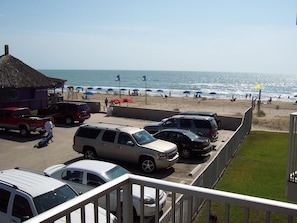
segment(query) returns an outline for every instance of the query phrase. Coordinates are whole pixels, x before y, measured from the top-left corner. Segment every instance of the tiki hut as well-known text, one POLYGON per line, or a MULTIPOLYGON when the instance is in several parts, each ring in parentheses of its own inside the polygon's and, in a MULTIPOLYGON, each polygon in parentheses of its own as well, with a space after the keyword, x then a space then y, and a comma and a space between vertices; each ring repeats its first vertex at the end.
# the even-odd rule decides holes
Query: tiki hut
POLYGON ((5 45, 5 54, 0 57, 0 108, 13 106, 20 107, 28 107, 33 110, 35 109, 47 107, 48 105, 48 89, 63 88, 66 81, 61 79, 53 78, 48 77, 40 72, 27 65, 18 59, 9 54, 9 50, 7 45, 5 45))

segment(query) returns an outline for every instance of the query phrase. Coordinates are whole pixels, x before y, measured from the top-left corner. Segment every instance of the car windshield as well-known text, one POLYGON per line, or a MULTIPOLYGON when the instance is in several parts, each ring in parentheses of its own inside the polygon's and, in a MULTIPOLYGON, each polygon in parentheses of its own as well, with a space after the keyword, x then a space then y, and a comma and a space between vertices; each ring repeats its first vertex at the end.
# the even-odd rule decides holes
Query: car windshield
POLYGON ((192 140, 194 140, 195 139, 200 137, 194 133, 190 131, 188 131, 184 134, 187 136, 192 140))
POLYGON ((138 144, 142 145, 150 143, 156 140, 152 135, 145 130, 141 130, 143 131, 140 131, 136 133, 132 134, 132 135, 137 142, 138 144))
POLYGON ((114 168, 110 170, 105 173, 105 178, 109 181, 110 181, 119 177, 125 174, 130 173, 129 171, 120 166, 118 166, 114 167, 114 168))
POLYGON ((56 206, 74 198, 78 196, 75 191, 68 186, 69 185, 65 185, 61 187, 47 193, 41 195, 33 199, 37 210, 38 214, 42 213, 56 206))

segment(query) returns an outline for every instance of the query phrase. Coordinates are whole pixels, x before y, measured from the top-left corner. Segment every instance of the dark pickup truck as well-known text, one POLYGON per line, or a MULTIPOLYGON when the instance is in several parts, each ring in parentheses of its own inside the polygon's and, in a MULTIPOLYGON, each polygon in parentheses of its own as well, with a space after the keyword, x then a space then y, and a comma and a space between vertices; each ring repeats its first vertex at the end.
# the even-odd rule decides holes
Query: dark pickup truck
POLYGON ((1 108, 0 111, 0 128, 3 128, 7 130, 19 130, 21 135, 22 136, 26 137, 27 136, 32 132, 40 132, 38 133, 43 134, 46 132, 44 127, 45 123, 49 117, 41 117, 32 115, 30 110, 28 108, 24 107, 10 107, 6 108, 1 108))

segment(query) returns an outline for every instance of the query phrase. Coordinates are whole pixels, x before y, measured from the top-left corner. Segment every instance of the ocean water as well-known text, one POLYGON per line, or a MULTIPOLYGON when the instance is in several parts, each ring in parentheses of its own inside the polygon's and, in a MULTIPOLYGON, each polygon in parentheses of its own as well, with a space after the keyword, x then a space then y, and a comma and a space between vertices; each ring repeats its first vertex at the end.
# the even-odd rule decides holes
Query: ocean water
POLYGON ((178 71, 148 71, 126 70, 38 70, 48 76, 67 80, 66 86, 82 87, 86 91, 90 91, 86 88, 94 88, 90 90, 96 93, 106 92, 110 88, 109 93, 114 93, 120 90, 122 94, 127 94, 137 88, 140 94, 145 94, 158 95, 163 94, 175 96, 193 96, 198 93, 203 97, 231 98, 232 96, 242 100, 247 96, 258 97, 261 89, 261 100, 268 100, 271 96, 273 100, 294 101, 297 99, 297 83, 297 79, 294 74, 237 73, 227 72, 212 72, 178 71), (261 88, 255 88, 255 84, 260 84, 261 88), (120 80, 116 80, 119 74, 120 80), (145 76, 145 82, 143 76, 145 76))

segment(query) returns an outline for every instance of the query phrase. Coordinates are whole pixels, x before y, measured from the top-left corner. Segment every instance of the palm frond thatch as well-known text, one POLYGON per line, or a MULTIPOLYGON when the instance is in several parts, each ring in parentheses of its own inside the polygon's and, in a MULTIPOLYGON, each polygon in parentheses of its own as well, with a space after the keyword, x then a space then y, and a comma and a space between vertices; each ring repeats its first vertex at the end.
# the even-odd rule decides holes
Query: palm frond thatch
POLYGON ((27 65, 18 59, 14 57, 9 54, 4 55, 0 56, 0 87, 3 88, 39 88, 37 89, 52 88, 63 87, 66 80, 48 77, 40 72, 27 65))

